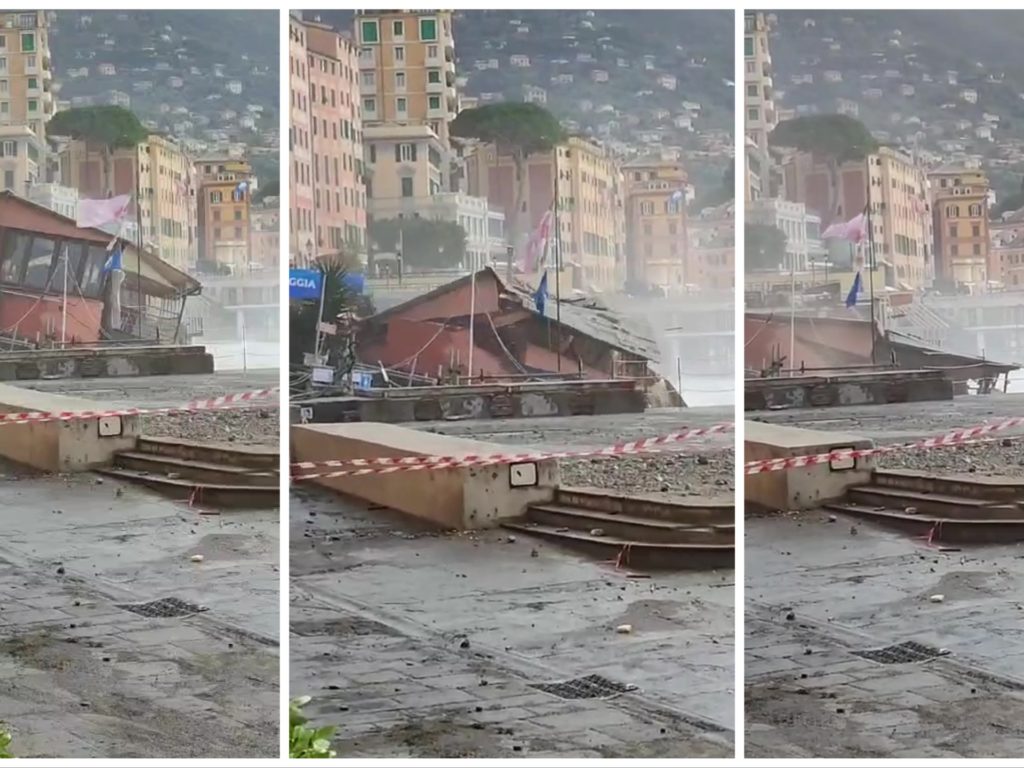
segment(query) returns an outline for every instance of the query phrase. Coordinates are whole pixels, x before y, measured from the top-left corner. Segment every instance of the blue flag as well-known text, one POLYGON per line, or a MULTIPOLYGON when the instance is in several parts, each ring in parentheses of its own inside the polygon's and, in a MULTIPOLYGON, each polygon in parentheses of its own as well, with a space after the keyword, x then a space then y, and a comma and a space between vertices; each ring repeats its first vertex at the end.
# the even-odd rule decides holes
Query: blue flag
POLYGON ((123 270, 122 261, 122 252, 120 248, 115 248, 106 261, 102 269, 102 273, 107 273, 116 270, 123 270))
POLYGON ((858 271, 845 303, 847 308, 851 308, 855 306, 857 302, 857 297, 861 290, 861 273, 858 271))
POLYGON ((542 315, 544 315, 546 299, 547 297, 547 273, 546 269, 543 273, 537 288, 533 295, 537 310, 542 315))

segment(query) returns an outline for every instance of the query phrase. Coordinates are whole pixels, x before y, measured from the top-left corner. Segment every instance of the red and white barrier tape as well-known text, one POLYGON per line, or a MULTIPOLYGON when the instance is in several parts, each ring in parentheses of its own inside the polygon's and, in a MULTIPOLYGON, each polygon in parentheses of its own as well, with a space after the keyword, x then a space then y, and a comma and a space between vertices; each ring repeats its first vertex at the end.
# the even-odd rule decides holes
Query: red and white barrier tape
POLYGON ((1024 425, 1024 417, 1014 417, 1003 421, 956 430, 940 436, 922 439, 914 442, 859 449, 842 449, 819 454, 759 460, 748 462, 744 465, 744 474, 748 475, 769 472, 780 471, 839 461, 869 457, 890 453, 946 447, 969 443, 987 435, 1019 426, 1024 425))
POLYGON ((193 400, 179 406, 151 408, 133 408, 92 411, 40 412, 6 413, 0 414, 0 426, 13 424, 34 423, 54 421, 72 421, 117 416, 161 415, 211 410, 239 409, 261 405, 278 405, 277 401, 263 402, 278 392, 280 388, 272 388, 231 394, 207 399, 193 400))
POLYGON ((594 458, 603 456, 634 455, 656 452, 664 446, 682 442, 696 438, 729 432, 734 428, 734 423, 728 422, 704 428, 685 429, 660 436, 625 442, 599 449, 589 450, 545 452, 504 453, 484 455, 384 457, 361 459, 297 462, 292 464, 292 471, 339 467, 344 469, 329 472, 306 474, 293 474, 292 480, 302 480, 432 469, 441 469, 486 466, 552 459, 594 458))

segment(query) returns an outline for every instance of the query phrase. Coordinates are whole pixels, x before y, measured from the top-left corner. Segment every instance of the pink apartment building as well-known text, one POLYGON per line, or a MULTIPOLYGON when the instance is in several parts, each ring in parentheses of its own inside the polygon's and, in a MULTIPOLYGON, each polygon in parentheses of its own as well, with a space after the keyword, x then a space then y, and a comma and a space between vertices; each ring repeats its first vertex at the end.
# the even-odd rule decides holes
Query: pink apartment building
POLYGON ((307 264, 314 254, 316 245, 313 239, 313 172, 311 162, 311 127, 307 28, 303 21, 295 16, 289 18, 289 109, 290 117, 289 140, 289 191, 290 199, 289 234, 289 246, 290 260, 297 264, 307 264))

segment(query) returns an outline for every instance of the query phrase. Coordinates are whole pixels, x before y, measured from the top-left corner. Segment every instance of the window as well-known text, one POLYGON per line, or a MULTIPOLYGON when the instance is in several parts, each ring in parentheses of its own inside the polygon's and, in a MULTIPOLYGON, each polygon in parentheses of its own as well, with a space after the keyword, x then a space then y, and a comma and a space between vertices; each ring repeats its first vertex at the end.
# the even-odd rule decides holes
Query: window
POLYGON ((21 48, 22 52, 27 53, 35 52, 35 37, 34 33, 21 33, 21 48))
POLYGON ((25 13, 18 16, 18 26, 22 28, 32 28, 36 26, 36 13, 25 13))
POLYGON ((949 226, 949 237, 952 238, 956 238, 957 232, 957 228, 955 224, 949 226))
POLYGON ((0 35, 0 50, 2 50, 6 49, 6 36, 4 35, 0 35))
POLYGON ((41 289, 46 288, 55 265, 57 248, 55 241, 43 237, 33 236, 27 255, 23 283, 30 287, 41 289))
POLYGON ((7 73, 7 61, 6 57, 0 57, 0 73, 7 73))
POLYGON ((401 180, 401 185, 402 197, 413 197, 413 177, 403 177, 401 180))
POLYGON ((751 84, 747 86, 747 95, 753 97, 758 97, 758 88, 757 84, 751 84))
POLYGON ((428 101, 428 108, 432 110, 437 110, 441 108, 440 101, 440 97, 435 95, 430 95, 428 101))
POLYGON ((436 84, 441 82, 440 74, 440 70, 436 69, 432 69, 427 71, 427 79, 428 83, 436 84))
POLYGON ((417 145, 414 143, 403 143, 395 145, 396 149, 396 162, 415 162, 417 158, 417 145))
POLYGON ((437 23, 436 19, 420 19, 420 41, 432 41, 437 39, 437 23))
POLYGON ((38 111, 38 100, 33 99, 29 99, 27 102, 27 108, 28 112, 32 113, 38 111))
POLYGON ((213 204, 221 203, 223 200, 222 191, 211 191, 210 196, 210 202, 213 204))
POLYGON ((745 57, 750 57, 754 56, 754 41, 753 37, 744 37, 744 53, 745 57))
POLYGON ((371 164, 376 163, 376 145, 372 144, 369 147, 369 161, 371 164))
POLYGON ((951 246, 950 253, 952 257, 957 257, 959 254, 958 245, 955 244, 951 246))
POLYGON ((402 71, 395 72, 395 84, 396 90, 404 91, 406 87, 406 73, 402 71))
POLYGON ((0 157, 17 157, 17 149, 18 145, 16 141, 7 140, 2 143, 2 152, 0 152, 0 157))
POLYGON ((239 210, 235 210, 234 213, 234 220, 239 222, 242 218, 242 212, 239 210))
POLYGON ((751 121, 755 121, 759 120, 760 113, 759 108, 755 107, 747 108, 747 119, 751 121))
POLYGON ((393 21, 393 36, 395 39, 404 37, 404 22, 400 20, 393 21))
POLYGON ((980 244, 974 244, 973 247, 973 255, 977 256, 982 254, 981 253, 981 248, 980 244))
POLYGON ((368 21, 364 20, 361 25, 361 41, 364 43, 375 43, 379 42, 379 30, 378 21, 374 20, 368 21))
POLYGON ((439 54, 437 45, 428 45, 427 48, 426 58, 429 60, 436 59, 438 58, 439 54))
POLYGON ((26 71, 30 70, 34 70, 36 67, 36 59, 35 55, 25 56, 25 65, 26 71))
POLYGON ((654 206, 653 202, 649 201, 642 201, 640 207, 641 215, 650 216, 654 214, 654 206))
POLYGON ((361 83, 363 87, 376 88, 376 73, 373 71, 363 71, 361 74, 361 83))
POLYGON ((404 115, 407 111, 407 99, 404 97, 396 97, 396 110, 400 115, 404 115))
POLYGON ((981 236, 980 235, 980 225, 976 224, 972 226, 972 236, 976 238, 981 236))
POLYGON ((376 113, 376 98, 363 98, 363 108, 364 112, 376 113))
POLYGON ((213 212, 213 220, 218 223, 221 219, 221 210, 219 209, 214 209, 213 212))
POLYGON ((90 298, 97 298, 101 297, 106 274, 102 271, 109 255, 103 246, 81 244, 80 248, 77 244, 72 246, 70 267, 77 276, 83 295, 90 298))
POLYGON ((27 85, 28 89, 38 89, 38 78, 34 77, 29 77, 27 81, 27 85))
POLYGON ((397 62, 402 61, 400 62, 405 62, 405 50, 403 46, 396 46, 394 49, 394 60, 397 62))

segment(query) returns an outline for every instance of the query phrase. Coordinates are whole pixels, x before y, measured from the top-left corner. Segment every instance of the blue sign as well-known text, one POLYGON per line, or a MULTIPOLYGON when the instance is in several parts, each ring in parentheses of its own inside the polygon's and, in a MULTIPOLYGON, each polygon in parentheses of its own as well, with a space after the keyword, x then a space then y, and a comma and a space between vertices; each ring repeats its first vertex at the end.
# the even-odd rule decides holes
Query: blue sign
POLYGON ((290 269, 289 276, 289 299, 294 300, 319 300, 321 291, 321 284, 322 274, 319 270, 297 269, 290 269))

